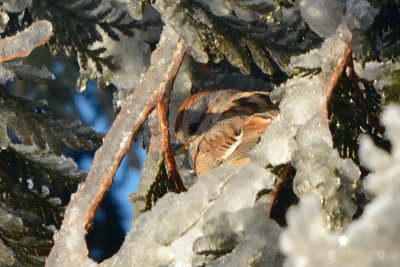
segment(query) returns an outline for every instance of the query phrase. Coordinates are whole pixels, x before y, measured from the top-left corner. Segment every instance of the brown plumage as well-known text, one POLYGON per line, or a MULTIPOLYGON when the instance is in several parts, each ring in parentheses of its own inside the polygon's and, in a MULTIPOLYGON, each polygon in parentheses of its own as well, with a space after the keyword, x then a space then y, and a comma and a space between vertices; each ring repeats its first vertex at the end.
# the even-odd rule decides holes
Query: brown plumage
POLYGON ((184 146, 189 148, 196 173, 199 176, 204 173, 223 163, 230 163, 239 168, 250 160, 248 154, 252 147, 259 141, 261 133, 265 130, 279 112, 278 107, 271 102, 269 98, 269 93, 265 92, 242 92, 230 89, 225 90, 200 92, 192 96, 185 100, 180 109, 176 118, 175 129, 176 140, 184 146))

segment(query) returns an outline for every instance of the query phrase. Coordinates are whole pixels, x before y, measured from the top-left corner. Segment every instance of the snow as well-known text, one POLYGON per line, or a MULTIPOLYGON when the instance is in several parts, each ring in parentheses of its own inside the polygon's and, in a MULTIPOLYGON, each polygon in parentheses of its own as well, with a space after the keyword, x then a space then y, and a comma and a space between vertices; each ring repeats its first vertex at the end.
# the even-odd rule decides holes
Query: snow
POLYGON ((336 149, 333 149, 332 139, 325 113, 326 96, 329 92, 330 77, 332 76, 336 62, 344 53, 349 32, 343 26, 342 31, 327 39, 320 49, 313 50, 308 53, 291 59, 292 68, 300 67, 307 68, 321 68, 321 73, 311 76, 296 76, 274 90, 271 94, 271 98, 275 101, 280 101, 280 115, 268 128, 262 136, 261 142, 251 152, 252 159, 257 161, 265 166, 269 164, 276 166, 291 161, 297 172, 293 182, 295 192, 299 197, 310 192, 316 193, 324 204, 327 214, 333 213, 331 224, 335 224, 335 216, 340 217, 342 212, 348 221, 355 212, 355 205, 350 201, 352 189, 348 188, 346 197, 338 194, 339 187, 349 186, 359 178, 359 171, 355 163, 350 160, 341 159, 336 149))
POLYGON ((251 262, 261 255, 268 245, 270 254, 278 253, 273 243, 276 242, 280 228, 275 222, 268 218, 268 198, 261 198, 256 202, 257 193, 265 188, 271 188, 275 177, 257 163, 251 163, 237 172, 233 166, 229 165, 222 166, 206 174, 184 194, 169 193, 157 202, 152 210, 144 213, 134 221, 132 229, 127 235, 124 243, 119 253, 112 258, 103 262, 102 266, 130 266, 139 265, 144 266, 157 265, 190 266, 195 259, 202 256, 202 251, 211 251, 219 248, 219 244, 223 243, 232 248, 236 246, 235 251, 217 259, 212 264, 235 262, 239 258, 243 261, 251 262))
POLYGON ((397 266, 400 259, 400 239, 397 234, 400 223, 400 185, 399 181, 400 171, 400 107, 396 105, 391 105, 385 110, 381 121, 386 128, 388 139, 392 142, 393 151, 389 153, 375 146, 371 138, 365 135, 361 140, 360 157, 362 162, 371 172, 366 178, 364 185, 367 191, 375 196, 366 207, 361 217, 348 224, 347 228, 342 232, 329 232, 328 223, 320 204, 320 200, 313 195, 309 195, 302 197, 299 205, 290 209, 287 215, 288 227, 282 234, 280 240, 281 251, 287 256, 284 266, 397 266))
POLYGON ((360 76, 362 78, 373 82, 374 87, 378 90, 382 90, 384 87, 389 85, 393 83, 394 76, 392 72, 400 70, 400 62, 387 61, 383 62, 371 61, 373 62, 367 62, 363 68, 359 62, 355 62, 354 66, 356 71, 360 76))

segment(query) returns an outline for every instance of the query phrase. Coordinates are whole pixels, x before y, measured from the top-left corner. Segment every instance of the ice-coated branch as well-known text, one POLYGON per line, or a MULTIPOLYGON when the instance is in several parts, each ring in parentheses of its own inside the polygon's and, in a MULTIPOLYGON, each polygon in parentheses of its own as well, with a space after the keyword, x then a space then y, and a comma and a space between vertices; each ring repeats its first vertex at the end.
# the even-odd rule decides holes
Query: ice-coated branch
POLYGON ((310 76, 299 75, 294 77, 278 87, 271 92, 271 100, 279 101, 280 113, 278 118, 274 120, 263 135, 260 142, 252 151, 253 159, 265 166, 269 164, 276 166, 290 162, 296 171, 293 181, 293 191, 299 198, 310 191, 318 195, 329 219, 331 229, 339 229, 350 220, 355 211, 355 206, 351 201, 352 184, 359 178, 359 171, 355 163, 348 159, 341 159, 337 151, 333 146, 332 137, 327 118, 327 105, 331 95, 347 65, 351 54, 351 33, 346 26, 342 24, 338 33, 327 39, 320 49, 312 50, 308 53, 291 58, 290 68, 320 69, 320 73, 310 76), (347 192, 343 196, 341 192, 347 192))
POLYGON ((11 60, 18 57, 25 57, 29 55, 33 49, 42 45, 46 43, 51 37, 53 28, 50 22, 45 20, 41 20, 34 23, 29 27, 23 31, 11 37, 7 37, 4 39, 0 40, 0 62, 11 60))
POLYGON ((158 105, 158 113, 160 122, 160 126, 162 133, 162 144, 165 155, 166 164, 167 164, 168 177, 174 181, 176 185, 178 190, 181 192, 187 191, 186 187, 183 185, 182 180, 178 171, 175 160, 171 145, 170 139, 168 118, 169 112, 170 95, 173 87, 173 82, 170 82, 161 100, 158 105))
POLYGON ((360 104, 367 116, 367 122, 372 126, 383 136, 384 132, 385 132, 385 128, 381 126, 378 119, 374 116, 366 105, 364 95, 360 88, 358 84, 361 80, 359 76, 355 71, 352 56, 351 59, 348 64, 349 74, 348 73, 349 78, 352 82, 353 86, 353 93, 357 98, 358 99, 360 104))
POLYGON ((169 83, 175 76, 178 70, 185 51, 175 32, 166 25, 156 49, 151 56, 151 65, 134 92, 125 101, 120 112, 114 121, 108 133, 104 139, 103 146, 96 152, 92 167, 84 184, 80 186, 76 193, 72 195, 71 200, 66 210, 62 226, 55 238, 55 244, 46 262, 46 266, 93 266, 97 264, 87 257, 88 251, 86 244, 85 235, 92 222, 97 209, 102 199, 112 183, 114 175, 124 155, 128 152, 133 138, 150 113, 161 99, 169 83))
POLYGON ((400 185, 399 181, 400 171, 400 138, 400 107, 396 105, 389 105, 384 111, 381 121, 386 130, 385 134, 393 146, 390 153, 376 146, 371 137, 366 135, 362 136, 359 154, 364 167, 368 168, 371 172, 364 180, 365 189, 375 196, 365 208, 363 213, 357 220, 353 220, 342 233, 330 232, 327 228, 327 217, 321 209, 319 201, 315 196, 309 195, 302 198, 299 205, 290 209, 287 215, 288 221, 288 228, 281 234, 280 243, 281 250, 286 256, 285 266, 347 266, 397 266, 400 260, 400 243, 397 233, 400 222, 400 185))
POLYGON ((385 130, 380 124, 378 119, 374 116, 366 105, 364 96, 358 84, 361 80, 359 76, 356 72, 354 68, 353 57, 353 50, 351 44, 351 40, 352 39, 348 40, 348 45, 344 54, 343 57, 339 58, 337 65, 336 63, 335 71, 331 78, 327 92, 327 99, 324 111, 328 117, 328 110, 327 105, 334 89, 337 85, 341 76, 347 67, 349 71, 347 74, 353 85, 353 93, 359 101, 362 108, 367 116, 367 122, 376 129, 382 135, 384 134, 385 130))
POLYGON ((334 72, 331 76, 328 87, 326 91, 326 99, 324 111, 326 112, 326 117, 328 117, 328 103, 331 97, 333 91, 336 86, 337 86, 338 82, 346 67, 349 65, 353 58, 352 59, 351 34, 350 37, 346 40, 347 46, 345 51, 342 57, 339 57, 339 58, 336 65, 335 64, 334 72))
POLYGON ((272 202, 269 212, 270 217, 271 215, 272 209, 274 204, 278 199, 279 196, 284 188, 283 189, 283 184, 290 176, 294 171, 294 169, 291 163, 290 162, 286 164, 285 168, 282 173, 278 178, 275 183, 273 190, 269 193, 269 197, 271 198, 271 204, 272 202))

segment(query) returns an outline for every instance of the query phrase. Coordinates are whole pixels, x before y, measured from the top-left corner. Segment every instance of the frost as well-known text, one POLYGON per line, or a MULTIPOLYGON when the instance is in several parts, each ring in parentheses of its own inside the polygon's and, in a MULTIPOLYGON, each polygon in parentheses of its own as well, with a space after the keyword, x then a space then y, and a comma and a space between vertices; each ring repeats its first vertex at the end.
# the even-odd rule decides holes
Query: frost
POLYGON ((375 61, 371 62, 367 62, 363 68, 361 64, 356 62, 354 65, 356 70, 360 77, 373 82, 376 89, 380 90, 387 86, 392 85, 394 78, 393 72, 400 70, 400 64, 397 62, 393 62, 389 61, 385 62, 378 62, 375 61))
POLYGON ((110 2, 114 7, 118 6, 117 7, 122 10, 127 10, 131 16, 133 18, 136 20, 141 20, 143 17, 142 11, 141 10, 142 4, 140 1, 120 0, 110 0, 110 2))
POLYGON ((270 0, 264 0, 256 1, 252 0, 232 1, 217 0, 207 1, 202 0, 203 3, 208 6, 215 15, 218 16, 234 17, 235 16, 242 20, 250 22, 255 21, 259 19, 260 13, 266 13, 276 8, 274 1, 270 0), (261 9, 264 12, 260 12, 261 9), (257 11, 256 13, 253 9, 257 11))
POLYGON ((258 161, 261 165, 266 166, 271 163, 274 166, 287 162, 291 159, 291 156, 296 149, 297 151, 297 142, 292 138, 296 135, 297 129, 296 127, 284 127, 280 122, 281 118, 279 115, 275 122, 268 127, 268 131, 265 132, 257 146, 250 152, 251 159, 254 161, 258 161), (269 149, 265 149, 266 146, 269 149))
POLYGON ((30 27, 19 33, 11 37, 7 37, 4 39, 0 40, 0 55, 1 61, 9 60, 16 57, 23 57, 28 55, 34 48, 43 44, 49 39, 52 33, 52 27, 51 23, 45 20, 41 20, 33 23, 30 27))
POLYGON ((320 206, 320 201, 314 195, 308 195, 301 198, 299 206, 291 208, 287 214, 288 228, 281 234, 280 245, 282 251, 287 257, 284 266, 397 266, 400 259, 400 240, 397 234, 400 223, 400 185, 399 181, 400 171, 400 106, 391 105, 385 110, 381 121, 386 128, 387 138, 391 141, 393 149, 391 153, 382 150, 374 145, 370 137, 364 135, 361 142, 360 155, 363 164, 372 171, 365 179, 365 188, 376 197, 366 206, 361 217, 349 224, 344 232, 336 233, 328 231, 328 222, 320 206))
POLYGON ((26 80, 32 81, 45 80, 43 81, 50 80, 55 80, 55 76, 44 65, 40 68, 26 64, 24 64, 20 61, 21 62, 4 63, 4 66, 11 71, 20 78, 26 80))
POLYGON ((144 266, 164 265, 179 266, 189 266, 194 262, 208 262, 212 265, 234 263, 239 259, 243 264, 257 261, 264 252, 279 257, 275 244, 281 228, 267 216, 268 205, 267 198, 262 198, 256 201, 257 193, 265 188, 271 188, 274 176, 257 164, 253 163, 237 172, 231 165, 222 166, 206 174, 184 194, 178 194, 169 193, 159 200, 151 211, 145 212, 133 222, 132 230, 128 233, 119 254, 104 262, 102 266, 134 266, 140 264, 144 266), (226 250, 221 251, 220 244, 225 244, 226 250))
POLYGON ((338 33, 325 40, 320 49, 313 50, 306 54, 291 58, 291 70, 293 71, 297 68, 314 69, 319 68, 320 72, 310 77, 298 75, 271 91, 271 97, 273 101, 279 101, 280 115, 267 129, 251 153, 251 157, 265 166, 269 164, 276 166, 290 161, 296 170, 296 175, 293 182, 294 191, 298 197, 311 192, 319 196, 330 219, 331 227, 339 228, 351 219, 356 210, 355 204, 351 202, 353 187, 353 183, 359 179, 359 171, 357 165, 350 160, 341 159, 337 150, 333 148, 332 137, 325 114, 327 97, 330 93, 330 82, 335 70, 335 66, 340 58, 342 58, 346 49, 350 34, 345 26, 341 26, 338 33))
POLYGON ((7 68, 5 67, 4 63, 0 63, 0 84, 4 84, 8 81, 13 80, 15 78, 15 74, 7 68))
POLYGON ((9 20, 9 17, 7 13, 3 11, 0 11, 0 32, 3 32, 4 31, 7 24, 9 20))
POLYGON ((17 0, 19 1, 13 0, 3 0, 3 5, 2 7, 4 11, 12 13, 17 13, 23 11, 23 10, 31 5, 32 0, 17 0))
POLYGON ((366 0, 347 0, 347 5, 350 9, 346 16, 346 22, 348 26, 351 30, 359 30, 357 29, 366 30, 373 23, 374 17, 378 14, 379 10, 375 8, 366 0))
POLYGON ((46 66, 42 66, 42 68, 38 68, 27 64, 23 64, 20 60, 20 62, 0 63, 0 84, 5 84, 7 81, 14 80, 15 76, 17 76, 22 79, 32 81, 45 80, 55 80, 55 76, 48 70, 46 66))
MULTIPOLYGON (((132 29, 133 36, 127 36, 122 33, 118 33, 118 40, 109 36, 109 34, 99 27, 96 28, 102 37, 102 41, 95 42, 89 49, 93 50, 105 48, 105 52, 100 56, 104 58, 112 56, 113 60, 117 65, 117 70, 112 70, 104 67, 104 75, 106 82, 114 84, 118 89, 113 100, 116 108, 120 106, 119 101, 124 100, 128 94, 132 92, 140 82, 142 76, 146 71, 150 64, 150 57, 151 51, 149 43, 156 43, 161 33, 162 27, 158 22, 159 16, 152 8, 144 8, 145 19, 136 23, 144 25, 132 29)), ((121 11, 125 11, 127 6, 136 9, 134 6, 138 4, 133 1, 114 0, 114 2, 121 11)), ((88 59, 89 69, 96 70, 96 64, 92 59, 88 59)), ((86 85, 84 81, 80 85, 82 89, 86 89, 86 85)), ((81 79, 85 81, 84 77, 86 73, 81 73, 81 79)))

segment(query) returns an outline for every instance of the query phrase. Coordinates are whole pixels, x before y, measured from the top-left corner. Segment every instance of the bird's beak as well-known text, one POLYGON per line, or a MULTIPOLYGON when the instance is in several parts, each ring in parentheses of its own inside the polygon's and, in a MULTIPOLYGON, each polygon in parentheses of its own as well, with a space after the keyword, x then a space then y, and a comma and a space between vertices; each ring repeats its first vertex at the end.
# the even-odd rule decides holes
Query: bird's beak
POLYGON ((174 150, 174 155, 182 154, 185 153, 188 148, 188 146, 181 143, 175 143, 177 144, 173 144, 172 146, 173 152, 174 150))

